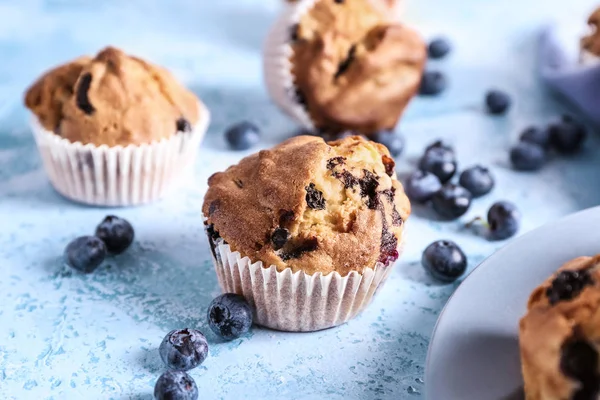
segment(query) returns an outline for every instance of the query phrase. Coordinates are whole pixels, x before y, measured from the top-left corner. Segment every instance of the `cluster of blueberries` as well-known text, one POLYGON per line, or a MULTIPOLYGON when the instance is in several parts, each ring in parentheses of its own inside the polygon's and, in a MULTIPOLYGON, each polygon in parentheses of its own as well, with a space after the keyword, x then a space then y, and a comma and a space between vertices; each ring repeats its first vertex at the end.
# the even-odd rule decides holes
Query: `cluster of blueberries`
MULTIPOLYGON (((155 400, 198 400, 198 388, 193 378, 186 372, 197 367, 204 362, 208 355, 208 343, 203 333, 198 330, 187 328, 183 329, 173 330, 166 335, 159 347, 159 355, 168 370, 161 375, 155 385, 154 394, 155 400)), ((219 296, 212 301, 208 308, 207 315, 208 323, 211 329, 216 335, 225 340, 233 340, 248 332, 252 325, 252 311, 249 305, 241 295, 227 293, 219 296)))
MULTIPOLYGON (((168 369, 156 382, 154 395, 157 400, 197 400, 198 390, 195 381, 185 372, 199 366, 208 356, 208 343, 204 335, 198 330, 186 328, 169 332, 160 344, 159 355, 168 369)), ((94 236, 84 236, 76 238, 67 245, 65 252, 65 262, 72 268, 84 273, 91 273, 104 261, 108 254, 117 255, 129 248, 134 238, 133 226, 125 219, 109 214, 97 227, 94 236)), ((227 293, 214 298, 207 309, 207 318, 210 329, 222 340, 233 340, 247 333, 251 328, 253 321, 252 309, 243 296, 231 293, 227 293)))
MULTIPOLYGON (((450 182, 457 172, 457 163, 454 149, 442 140, 438 140, 426 147, 425 151, 418 164, 419 168, 408 177, 405 182, 405 192, 412 202, 418 204, 430 204, 433 209, 439 217, 445 220, 453 220, 462 216, 468 211, 473 199, 487 194, 493 189, 495 181, 489 169, 480 165, 476 165, 466 169, 460 174, 457 185, 450 182)), ((436 279, 443 282, 453 282, 465 272, 467 265, 467 261, 464 253, 455 243, 447 240, 441 240, 433 243, 427 247, 422 256, 422 263, 427 272, 436 279)), ((520 213, 514 204, 506 201, 500 201, 493 204, 487 212, 487 230, 488 238, 492 240, 502 240, 512 237, 518 231, 521 217, 520 213)))

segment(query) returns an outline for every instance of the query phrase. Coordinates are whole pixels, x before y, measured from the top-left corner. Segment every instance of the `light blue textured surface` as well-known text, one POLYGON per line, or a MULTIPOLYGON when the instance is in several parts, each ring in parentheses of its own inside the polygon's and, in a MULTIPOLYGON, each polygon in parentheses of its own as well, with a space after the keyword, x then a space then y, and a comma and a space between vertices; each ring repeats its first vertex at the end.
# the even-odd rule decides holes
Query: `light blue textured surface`
POLYGON ((591 138, 583 155, 574 158, 553 160, 543 171, 534 174, 516 173, 508 169, 507 150, 519 131, 530 123, 545 123, 566 109, 539 85, 534 73, 536 31, 544 22, 553 17, 575 34, 583 29, 585 15, 593 8, 595 1, 524 1, 512 0, 443 2, 422 0, 407 3, 407 18, 427 36, 442 33, 451 38, 455 50, 450 58, 431 66, 447 72, 451 88, 437 99, 415 99, 400 127, 408 139, 407 152, 398 165, 400 174, 408 172, 425 145, 439 136, 454 141, 462 167, 478 162, 490 165, 498 181, 494 193, 478 201, 462 220, 444 223, 424 218, 425 211, 417 207, 407 224, 407 250, 369 310, 343 327, 310 334, 292 334, 256 329, 247 338, 220 344, 205 324, 205 307, 219 292, 202 226, 201 203, 208 176, 238 160, 243 154, 226 151, 222 133, 227 124, 247 118, 262 126, 265 139, 260 146, 267 147, 285 138, 295 127, 270 102, 262 85, 260 47, 280 0, 148 1, 0 0, 0 399, 150 399, 155 381, 163 369, 156 350, 164 334, 173 328, 196 327, 208 334, 211 355, 201 367, 191 372, 204 399, 280 398, 291 399, 378 399, 421 398, 424 388, 422 377, 427 346, 437 315, 457 285, 439 286, 426 277, 420 266, 421 250, 431 241, 447 237, 458 242, 468 254, 470 270, 503 243, 490 243, 461 227, 464 222, 483 213, 497 199, 513 200, 524 212, 523 232, 560 216, 600 203, 598 137, 591 138), (84 53, 93 53, 109 43, 168 67, 199 94, 212 111, 213 120, 193 175, 181 191, 152 206, 114 210, 85 207, 68 202, 53 191, 44 175, 21 101, 25 87, 46 68, 84 53), (67 242, 78 235, 89 234, 107 213, 116 213, 132 221, 138 235, 132 248, 87 277, 62 268, 61 255, 67 242), (488 117, 482 110, 483 91, 491 87, 503 88, 512 94, 516 104, 507 117, 488 117))

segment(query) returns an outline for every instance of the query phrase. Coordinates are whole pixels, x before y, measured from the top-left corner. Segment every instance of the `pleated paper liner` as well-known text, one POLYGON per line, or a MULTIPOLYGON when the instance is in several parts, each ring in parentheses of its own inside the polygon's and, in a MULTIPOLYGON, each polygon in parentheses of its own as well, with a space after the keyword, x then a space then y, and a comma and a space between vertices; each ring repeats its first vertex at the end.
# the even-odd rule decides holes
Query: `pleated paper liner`
POLYGON ((219 283, 223 292, 242 294, 255 310, 254 322, 259 325, 278 330, 296 332, 321 330, 342 324, 353 318, 368 306, 377 290, 385 281, 391 272, 393 265, 385 266, 381 263, 377 263, 374 268, 366 268, 362 274, 355 271, 343 277, 336 272, 325 275, 318 273, 310 275, 300 271, 295 273, 289 268, 279 272, 275 265, 265 268, 262 262, 252 262, 248 257, 244 257, 238 252, 233 252, 228 244, 219 239, 215 242, 210 238, 219 283))
POLYGON ((193 128, 191 132, 178 132, 170 138, 148 144, 110 147, 105 145, 99 146, 77 142, 73 143, 44 128, 34 116, 32 123, 32 127, 37 145, 50 181, 56 190, 64 196, 74 201, 96 206, 130 206, 153 202, 162 197, 174 188, 185 171, 193 165, 200 144, 208 127, 210 116, 207 108, 200 103, 200 118, 193 128))

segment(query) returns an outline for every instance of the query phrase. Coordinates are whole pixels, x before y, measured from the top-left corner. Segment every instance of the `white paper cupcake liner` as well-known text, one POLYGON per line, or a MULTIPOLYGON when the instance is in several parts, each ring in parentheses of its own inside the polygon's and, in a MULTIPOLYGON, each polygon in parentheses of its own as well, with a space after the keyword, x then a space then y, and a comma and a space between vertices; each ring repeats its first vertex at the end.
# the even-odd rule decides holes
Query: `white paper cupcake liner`
POLYGON ((391 272, 393 265, 385 266, 381 263, 377 263, 374 268, 366 268, 362 274, 355 271, 343 277, 337 271, 326 275, 319 273, 310 275, 300 271, 295 273, 289 268, 279 272, 274 264, 266 269, 261 261, 253 263, 248 257, 244 257, 238 252, 233 252, 228 244, 224 243, 222 239, 213 244, 214 248, 215 267, 221 289, 226 293, 236 293, 245 297, 255 311, 254 322, 259 325, 278 330, 296 332, 321 330, 342 324, 353 318, 369 305, 378 288, 383 284, 391 272))
POLYGON ((600 64, 600 57, 586 50, 582 49, 581 49, 579 57, 579 62, 581 65, 588 66, 595 66, 599 64, 600 64))
POLYGON ((102 206, 132 206, 151 202, 164 196, 177 182, 187 168, 193 165, 200 143, 208 127, 210 117, 208 109, 200 103, 200 118, 193 128, 191 132, 178 132, 170 138, 148 144, 110 147, 105 145, 99 146, 77 142, 73 143, 44 128, 34 116, 32 120, 32 127, 37 145, 50 181, 56 190, 69 199, 86 204, 102 206))
POLYGON ((292 27, 299 23, 302 16, 313 7, 317 0, 300 0, 294 3, 287 3, 268 34, 264 47, 263 56, 263 70, 265 83, 269 94, 276 104, 288 115, 310 131, 315 129, 309 114, 303 105, 298 102, 290 58, 293 53, 290 36, 292 27))

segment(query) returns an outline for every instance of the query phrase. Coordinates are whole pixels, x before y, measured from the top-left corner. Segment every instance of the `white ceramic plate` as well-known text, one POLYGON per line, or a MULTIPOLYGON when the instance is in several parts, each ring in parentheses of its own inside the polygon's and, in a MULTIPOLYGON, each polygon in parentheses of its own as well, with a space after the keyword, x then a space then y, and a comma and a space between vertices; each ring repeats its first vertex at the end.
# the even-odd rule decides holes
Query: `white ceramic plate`
POLYGON ((526 302, 531 291, 566 261, 579 256, 600 254, 600 206, 565 217, 535 230, 516 239, 490 257, 472 272, 451 297, 441 314, 434 331, 429 349, 425 374, 426 396, 427 400, 503 400, 523 398, 518 345, 518 323, 526 308, 526 302))

